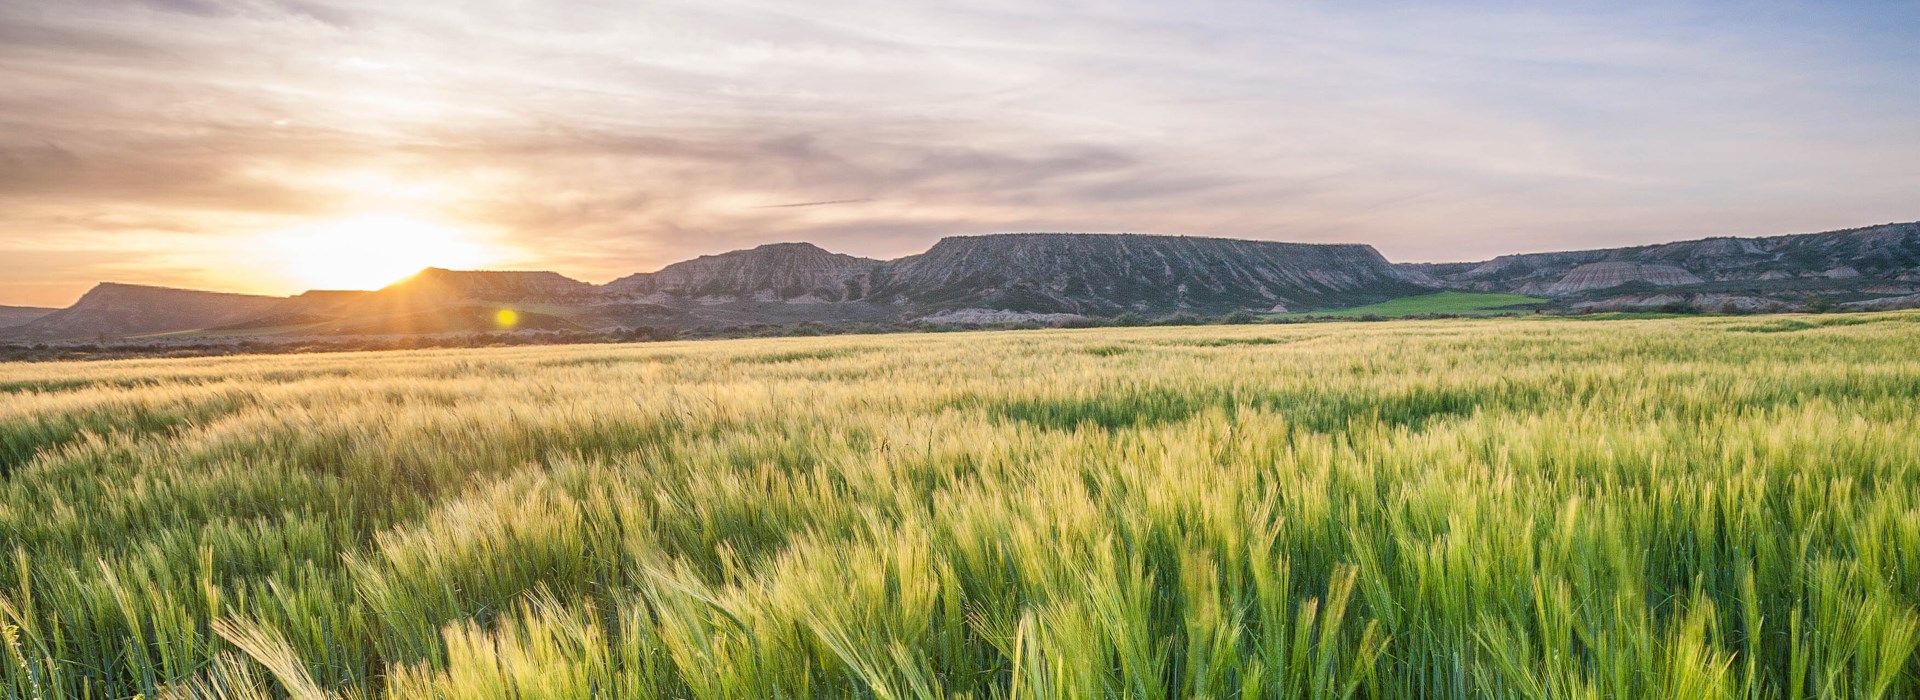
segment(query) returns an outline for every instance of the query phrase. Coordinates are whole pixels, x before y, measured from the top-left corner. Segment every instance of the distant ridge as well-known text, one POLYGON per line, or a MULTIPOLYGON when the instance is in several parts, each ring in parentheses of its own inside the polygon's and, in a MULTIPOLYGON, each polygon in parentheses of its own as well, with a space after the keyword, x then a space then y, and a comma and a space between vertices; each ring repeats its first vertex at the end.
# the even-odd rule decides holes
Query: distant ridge
POLYGON ((1623 248, 1508 255, 1477 263, 1411 264, 1401 266, 1449 288, 1539 295, 1563 299, 1569 306, 1591 308, 1629 308, 1674 303, 1728 305, 1743 310, 1784 310, 1803 306, 1816 297, 1848 304, 1920 291, 1920 222, 1887 224, 1818 233, 1749 238, 1719 237, 1623 248))
POLYGON ((926 252, 888 263, 880 272, 873 294, 878 298, 944 309, 971 308, 1047 313, 1107 314, 1125 312, 1267 310, 1272 307, 1302 307, 1364 304, 1424 291, 1370 246, 1355 244, 1307 244, 1161 235, 1048 233, 947 237, 926 252))
POLYGON ((535 300, 558 300, 591 295, 596 291, 594 285, 546 271, 459 271, 430 267, 380 290, 375 294, 386 297, 410 296, 454 300, 513 302, 535 300))
POLYGON ((13 306, 0 305, 0 329, 20 325, 40 318, 57 311, 59 309, 49 308, 13 306))
POLYGON ((811 243, 770 243, 749 249, 702 257, 670 265, 654 273, 641 273, 617 279, 605 285, 608 292, 621 296, 656 299, 675 297, 719 301, 839 302, 864 298, 872 273, 882 261, 829 252, 811 243))
POLYGON ((923 253, 888 261, 835 253, 805 242, 775 243, 688 260, 598 286, 546 271, 463 271, 429 268, 377 291, 318 290, 284 298, 102 282, 69 308, 57 310, 0 307, 0 340, 47 341, 137 337, 186 332, 244 336, 383 335, 626 329, 706 329, 754 326, 938 323, 1058 323, 1081 317, 1321 310, 1346 308, 1447 289, 1525 294, 1550 298, 1549 308, 1565 311, 1659 308, 1753 311, 1792 310, 1817 306, 1869 310, 1920 307, 1920 223, 1895 223, 1822 233, 1754 238, 1723 237, 1623 248, 1512 255, 1477 263, 1392 264, 1369 245, 1315 244, 1142 234, 1022 233, 944 237, 923 253))
POLYGON ((281 299, 274 297, 105 282, 96 286, 70 307, 47 314, 8 331, 8 336, 26 340, 120 337, 213 327, 238 322, 270 312, 281 299))

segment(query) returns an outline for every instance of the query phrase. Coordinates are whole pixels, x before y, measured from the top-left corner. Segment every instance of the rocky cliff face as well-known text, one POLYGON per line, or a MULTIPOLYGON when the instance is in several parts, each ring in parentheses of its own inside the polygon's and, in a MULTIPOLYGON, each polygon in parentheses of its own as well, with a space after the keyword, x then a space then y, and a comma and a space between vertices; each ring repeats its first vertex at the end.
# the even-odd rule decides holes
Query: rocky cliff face
POLYGON ((603 288, 610 299, 690 308, 727 306, 740 314, 769 304, 838 304, 816 312, 828 316, 859 309, 861 316, 921 316, 956 311, 1056 314, 1106 314, 1133 311, 1163 313, 1180 311, 1213 312, 1238 309, 1316 308, 1381 300, 1424 289, 1366 245, 1310 245, 1189 237, 1091 234, 1003 234, 945 238, 921 255, 885 262, 828 252, 810 244, 783 243, 700 258, 617 280, 603 288))
POLYGON ((1142 312, 1264 310, 1279 305, 1297 309, 1369 303, 1424 290, 1365 245, 1317 245, 1190 237, 1096 234, 1006 234, 944 238, 924 254, 889 262, 876 274, 870 301, 935 310, 969 308, 1041 313, 1105 314, 1128 311, 1142 312))
POLYGON ((8 336, 22 340, 69 340, 127 336, 201 329, 239 322, 272 311, 282 298, 101 282, 70 307, 48 314, 8 331, 8 336))
POLYGON ((670 265, 656 272, 636 274, 610 282, 603 288, 609 296, 663 301, 676 298, 714 303, 744 301, 799 303, 819 303, 855 300, 866 296, 872 273, 880 261, 830 252, 808 243, 780 243, 703 257, 670 265))
MULTIPOLYGON (((1920 223, 1900 223, 1822 233, 1753 238, 1714 238, 1639 247, 1502 256, 1483 263, 1418 264, 1405 266, 1410 271, 1428 274, 1439 283, 1454 288, 1570 296, 1606 289, 1595 285, 1610 280, 1618 286, 1640 281, 1669 286, 1707 283, 1786 282, 1798 280, 1861 280, 1860 284, 1901 281, 1920 272, 1920 223), (1566 280, 1577 268, 1599 262, 1661 267, 1639 274, 1623 267, 1606 268, 1605 274, 1582 274, 1578 280, 1566 280)), ((1782 288, 1796 285, 1774 284, 1782 288)))
POLYGON ((1613 288, 1635 282, 1640 282, 1658 286, 1673 286, 1703 283, 1701 278, 1683 269, 1668 265, 1655 265, 1624 262, 1597 262, 1580 265, 1552 283, 1523 285, 1523 293, 1538 293, 1550 296, 1567 296, 1592 290, 1613 288))

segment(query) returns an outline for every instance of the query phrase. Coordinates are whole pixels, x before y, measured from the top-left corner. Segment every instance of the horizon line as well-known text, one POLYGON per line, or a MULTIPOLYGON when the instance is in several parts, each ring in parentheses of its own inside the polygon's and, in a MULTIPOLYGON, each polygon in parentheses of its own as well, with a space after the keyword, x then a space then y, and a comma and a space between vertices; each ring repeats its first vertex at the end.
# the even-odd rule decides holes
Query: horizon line
MULTIPOLYGON (((1373 250, 1391 265, 1450 265, 1483 263, 1510 257, 1586 252, 1641 249, 1661 246, 1723 239, 1754 240, 1839 234, 1892 226, 1920 225, 1918 220, 1894 221, 1821 231, 1750 236, 1730 235, 1714 235, 1627 246, 1547 250, 1506 253, 1480 260, 1440 261, 1395 261, 1388 258, 1369 242, 1304 242, 1208 235, 1146 233, 1126 231, 1009 231, 975 234, 957 234, 942 236, 934 243, 957 238, 987 238, 1001 236, 1133 236, 1171 238, 1188 238, 1304 246, 1363 246, 1373 250)), ((773 246, 790 245, 807 245, 831 254, 851 256, 886 263, 920 255, 928 251, 891 258, 872 258, 831 250, 812 241, 795 240, 769 242, 746 248, 737 248, 699 255, 663 265, 655 270, 629 273, 598 283, 570 276, 553 269, 455 269, 429 265, 380 287, 371 289, 329 288, 313 288, 286 295, 264 294, 108 280, 100 280, 65 306, 53 307, 0 303, 0 307, 30 309, 66 309, 98 288, 109 285, 280 299, 288 299, 311 293, 374 293, 405 282, 431 270, 467 273, 546 273, 594 287, 603 287, 615 281, 636 275, 656 274, 672 266, 703 258, 715 257, 773 246)))

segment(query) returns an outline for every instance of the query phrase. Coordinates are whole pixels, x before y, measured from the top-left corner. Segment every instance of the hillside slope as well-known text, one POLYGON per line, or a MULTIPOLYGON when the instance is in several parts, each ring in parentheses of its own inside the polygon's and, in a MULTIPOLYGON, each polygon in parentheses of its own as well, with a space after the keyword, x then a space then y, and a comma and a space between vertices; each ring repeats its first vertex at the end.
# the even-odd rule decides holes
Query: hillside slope
POLYGON ((593 285, 549 271, 459 271, 430 267, 412 276, 381 289, 361 303, 390 303, 408 301, 419 303, 482 302, 553 302, 586 301, 600 291, 593 285))
POLYGON ((1454 289, 1529 294, 1559 298, 1571 304, 1630 306, 1634 300, 1720 298, 1733 302, 1758 301, 1793 306, 1819 296, 1848 302, 1920 292, 1920 223, 1897 223, 1829 232, 1753 238, 1722 237, 1635 247, 1501 256, 1482 263, 1404 264, 1404 270, 1428 276, 1440 284, 1454 289))
POLYGON ((68 340, 126 336, 200 329, 236 323, 271 312, 284 298, 114 283, 101 283, 88 292, 72 306, 43 316, 7 331, 8 337, 23 340, 68 340))
POLYGON ((656 272, 635 274, 609 282, 603 289, 609 295, 662 301, 675 298, 717 303, 735 301, 806 303, 847 301, 864 297, 870 276, 881 261, 830 252, 809 243, 773 243, 746 250, 733 251, 672 264, 656 272))
POLYGON ((1547 297, 1549 309, 1590 310, 1669 308, 1757 311, 1827 308, 1880 310, 1920 307, 1920 223, 1899 223, 1822 233, 1754 238, 1713 238, 1637 247, 1512 255, 1476 263, 1391 264, 1372 247, 1134 234, 1018 233, 944 238, 921 254, 885 261, 835 253, 808 243, 779 243, 701 257, 597 285, 542 271, 460 271, 432 268, 377 291, 315 291, 287 298, 103 283, 66 310, 0 309, 0 341, 77 341, 193 331, 251 337, 356 334, 460 333, 478 330, 700 330, 804 324, 883 327, 906 323, 1064 322, 1080 316, 1219 314, 1236 311, 1313 312, 1347 309, 1446 289, 1547 297), (502 310, 519 313, 520 324, 491 323, 502 310))
POLYGON ((925 253, 886 263, 876 277, 870 298, 878 302, 910 305, 924 309, 981 308, 1043 313, 1103 314, 1127 311, 1157 312, 1320 307, 1361 305, 1425 290, 1369 246, 1300 244, 1211 238, 1120 234, 1004 234, 944 238, 925 253))
POLYGON ((51 308, 11 306, 0 305, 0 328, 16 326, 32 321, 50 314, 59 310, 51 308))

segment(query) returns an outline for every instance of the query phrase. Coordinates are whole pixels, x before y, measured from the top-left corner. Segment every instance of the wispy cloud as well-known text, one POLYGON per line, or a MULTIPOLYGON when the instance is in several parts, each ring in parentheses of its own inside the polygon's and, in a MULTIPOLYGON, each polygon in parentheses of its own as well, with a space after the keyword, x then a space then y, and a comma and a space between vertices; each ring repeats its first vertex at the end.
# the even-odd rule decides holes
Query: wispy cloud
POLYGON ((233 240, 329 217, 399 211, 485 230, 513 243, 522 264, 599 280, 726 248, 803 238, 855 254, 889 256, 919 251, 940 235, 1014 230, 1144 231, 1375 243, 1393 259, 1465 259, 1530 249, 1627 244, 1685 236, 1789 232, 1915 218, 1920 156, 1920 49, 1892 28, 1920 20, 1913 3, 1357 3, 1298 5, 1218 0, 1178 6, 1140 0, 1050 4, 996 0, 949 7, 875 0, 549 3, 338 0, 75 0, 55 7, 30 0, 0 0, 0 300, 62 304, 106 272, 128 279, 293 292, 231 273, 233 240), (118 264, 74 264, 75 250, 118 264))
POLYGON ((756 208, 772 209, 811 207, 853 204, 874 201, 868 197, 858 199, 850 199, 792 203, 762 205, 756 208))

